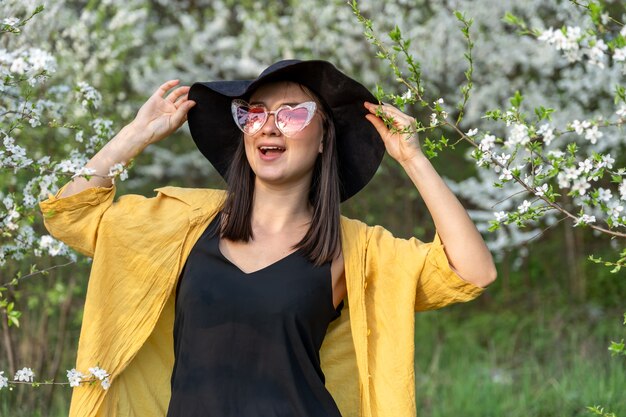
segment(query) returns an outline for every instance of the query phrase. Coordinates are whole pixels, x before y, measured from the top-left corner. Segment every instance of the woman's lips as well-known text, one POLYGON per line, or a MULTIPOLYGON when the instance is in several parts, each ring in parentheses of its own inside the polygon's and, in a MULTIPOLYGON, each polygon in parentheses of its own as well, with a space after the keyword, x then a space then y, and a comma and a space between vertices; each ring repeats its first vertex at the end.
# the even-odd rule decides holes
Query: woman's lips
POLYGON ((266 145, 258 147, 259 154, 261 159, 265 161, 272 161, 279 158, 286 150, 284 147, 278 146, 264 146, 266 145))

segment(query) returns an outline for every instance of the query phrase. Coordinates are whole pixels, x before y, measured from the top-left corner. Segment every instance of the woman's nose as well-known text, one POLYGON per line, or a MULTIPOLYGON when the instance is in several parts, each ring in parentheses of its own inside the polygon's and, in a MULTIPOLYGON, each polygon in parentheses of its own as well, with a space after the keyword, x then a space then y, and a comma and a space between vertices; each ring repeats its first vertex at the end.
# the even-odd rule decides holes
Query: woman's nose
POLYGON ((275 115, 273 114, 269 114, 267 119, 264 125, 261 130, 263 134, 271 136, 274 135, 279 135, 280 133, 276 125, 275 119, 275 115))

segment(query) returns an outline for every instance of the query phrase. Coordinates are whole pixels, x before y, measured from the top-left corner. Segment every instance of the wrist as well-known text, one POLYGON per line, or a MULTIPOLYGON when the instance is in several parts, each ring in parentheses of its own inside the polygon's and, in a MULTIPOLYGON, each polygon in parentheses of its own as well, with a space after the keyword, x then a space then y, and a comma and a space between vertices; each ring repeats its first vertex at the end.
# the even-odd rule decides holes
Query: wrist
POLYGON ((132 125, 130 124, 123 127, 118 133, 118 134, 109 141, 103 150, 108 160, 117 163, 127 164, 132 159, 141 153, 149 144, 147 135, 132 125))
POLYGON ((129 153, 132 153, 131 158, 142 152, 150 143, 151 137, 147 134, 145 129, 142 129, 131 122, 131 123, 123 127, 117 135, 112 140, 122 148, 128 149, 129 153))
POLYGON ((404 160, 399 163, 405 170, 420 170, 431 165, 431 164, 427 157, 420 151, 411 157, 404 160))
POLYGON ((136 146, 140 146, 143 148, 147 147, 152 139, 148 133, 147 134, 148 130, 142 127, 137 125, 135 121, 133 121, 123 127, 118 135, 124 137, 125 142, 131 143, 136 146))

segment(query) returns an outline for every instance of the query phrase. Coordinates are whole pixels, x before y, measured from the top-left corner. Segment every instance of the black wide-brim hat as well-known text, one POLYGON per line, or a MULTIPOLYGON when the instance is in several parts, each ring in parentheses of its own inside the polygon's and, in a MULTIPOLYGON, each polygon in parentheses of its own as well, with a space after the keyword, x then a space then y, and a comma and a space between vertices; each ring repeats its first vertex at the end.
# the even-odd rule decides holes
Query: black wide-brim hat
POLYGON ((292 81, 306 86, 318 96, 330 112, 335 126, 337 147, 339 176, 341 187, 341 201, 345 201, 359 191, 370 181, 380 164, 385 151, 384 144, 377 131, 365 117, 368 112, 363 105, 365 101, 377 103, 376 98, 361 84, 343 73, 330 63, 322 60, 301 61, 297 60, 283 60, 271 65, 254 80, 246 80, 199 82, 193 84, 187 96, 197 104, 188 112, 188 122, 192 137, 201 152, 211 163, 223 178, 231 162, 241 136, 241 132, 236 125, 231 115, 231 101, 236 98, 247 98, 259 87, 263 84, 276 81, 292 81))

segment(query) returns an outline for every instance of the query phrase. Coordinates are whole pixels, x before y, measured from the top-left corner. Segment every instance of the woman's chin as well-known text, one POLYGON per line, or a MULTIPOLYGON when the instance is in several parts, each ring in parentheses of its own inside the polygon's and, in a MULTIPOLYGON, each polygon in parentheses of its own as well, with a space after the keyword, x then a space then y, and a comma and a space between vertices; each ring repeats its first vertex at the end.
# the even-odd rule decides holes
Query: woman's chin
POLYGON ((279 189, 308 188, 310 185, 310 176, 303 175, 291 176, 281 172, 269 172, 266 170, 260 170, 256 175, 255 181, 257 186, 263 186, 266 188, 279 189))

